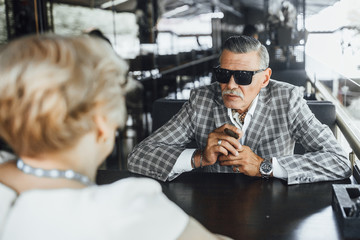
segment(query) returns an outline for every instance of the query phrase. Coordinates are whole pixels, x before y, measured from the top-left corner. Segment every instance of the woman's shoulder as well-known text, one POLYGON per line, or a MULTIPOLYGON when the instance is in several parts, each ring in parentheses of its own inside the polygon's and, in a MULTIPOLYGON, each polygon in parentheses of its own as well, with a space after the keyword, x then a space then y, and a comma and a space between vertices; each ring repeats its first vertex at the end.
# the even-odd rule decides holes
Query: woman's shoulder
POLYGON ((0 205, 0 226, 2 226, 4 224, 5 218, 12 205, 16 199, 17 197, 17 193, 12 189, 1 183, 0 184, 0 194, 1 198, 0 205))
MULTIPOLYGON (((12 201, 13 201, 14 198, 16 198, 17 194, 14 190, 5 185, 0 182, 0 195, 2 200, 6 199, 8 199, 12 201)), ((2 202, 4 201, 0 201, 2 202)))

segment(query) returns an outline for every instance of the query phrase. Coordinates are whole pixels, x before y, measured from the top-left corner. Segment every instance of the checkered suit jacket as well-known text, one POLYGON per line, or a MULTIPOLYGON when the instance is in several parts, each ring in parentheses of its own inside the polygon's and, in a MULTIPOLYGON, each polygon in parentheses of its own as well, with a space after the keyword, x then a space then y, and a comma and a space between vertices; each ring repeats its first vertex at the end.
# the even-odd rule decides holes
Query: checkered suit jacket
MULTIPOLYGON (((351 172, 350 163, 330 129, 317 120, 307 105, 299 88, 289 84, 271 80, 268 86, 261 90, 255 112, 246 133, 244 145, 249 146, 253 152, 263 158, 276 157, 280 165, 288 171, 288 184, 292 184, 341 179, 350 176, 351 172), (303 155, 293 155, 295 141, 300 142, 308 152, 303 155)), ((185 148, 186 144, 195 138, 198 148, 202 149, 206 146, 208 134, 225 123, 231 123, 222 99, 219 83, 195 89, 191 92, 189 100, 173 118, 134 148, 128 159, 128 169, 133 172, 152 177, 163 181, 168 180, 168 176, 178 157, 185 148)), ((231 167, 216 165, 204 167, 202 171, 215 172, 233 172, 231 167)))

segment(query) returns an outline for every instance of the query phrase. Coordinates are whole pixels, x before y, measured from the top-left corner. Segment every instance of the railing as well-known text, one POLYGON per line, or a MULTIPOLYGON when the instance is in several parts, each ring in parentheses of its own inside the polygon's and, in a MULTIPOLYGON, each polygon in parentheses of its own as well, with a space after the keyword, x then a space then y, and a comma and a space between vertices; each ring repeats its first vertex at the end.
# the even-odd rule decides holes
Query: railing
POLYGON ((349 157, 354 169, 354 175, 359 183, 360 151, 360 85, 358 82, 360 79, 352 78, 347 77, 339 73, 317 60, 307 55, 306 64, 306 69, 312 85, 315 89, 317 97, 321 99, 333 102, 336 107, 336 117, 337 125, 341 133, 338 139, 345 138, 348 145, 348 147, 342 144, 345 149, 349 150, 349 157))
POLYGON ((360 158, 360 139, 357 133, 356 126, 355 126, 353 121, 347 112, 344 108, 339 102, 329 91, 321 82, 316 82, 315 85, 318 92, 321 96, 321 98, 325 99, 326 100, 332 101, 336 107, 336 118, 337 124, 340 130, 346 139, 357 157, 360 158))

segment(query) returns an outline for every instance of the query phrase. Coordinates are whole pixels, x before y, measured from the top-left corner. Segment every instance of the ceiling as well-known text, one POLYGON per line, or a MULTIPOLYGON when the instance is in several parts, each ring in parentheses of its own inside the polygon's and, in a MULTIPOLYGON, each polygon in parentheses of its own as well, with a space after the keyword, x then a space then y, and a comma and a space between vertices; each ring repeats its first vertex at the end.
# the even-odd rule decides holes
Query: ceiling
MULTIPOLYGON (((217 9, 225 13, 229 12, 235 15, 241 16, 241 10, 245 8, 250 8, 263 11, 267 5, 277 2, 281 2, 283 0, 157 0, 159 16, 161 16, 175 9, 182 7, 186 5, 187 7, 178 10, 184 10, 176 14, 170 13, 170 17, 186 17, 186 18, 200 14, 213 12, 217 9)), ((111 5, 105 9, 113 9, 118 12, 135 12, 138 0, 65 0, 53 0, 51 2, 68 4, 78 6, 82 6, 94 8, 101 8, 102 4, 107 3, 111 5), (119 2, 123 2, 111 7, 112 2, 116 3, 119 2)), ((304 0, 306 3, 306 17, 317 13, 327 7, 332 5, 340 0, 304 0)), ((302 4, 302 0, 291 0, 289 2, 302 4)), ((141 0, 141 2, 148 2, 148 0, 141 0)))

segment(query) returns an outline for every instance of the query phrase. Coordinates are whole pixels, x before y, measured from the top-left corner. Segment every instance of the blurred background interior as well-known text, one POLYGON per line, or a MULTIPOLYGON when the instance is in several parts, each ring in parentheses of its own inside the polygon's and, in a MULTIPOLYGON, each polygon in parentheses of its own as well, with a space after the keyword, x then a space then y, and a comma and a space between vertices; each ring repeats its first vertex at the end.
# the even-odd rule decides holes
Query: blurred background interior
MULTIPOLYGON (((110 41, 117 54, 127 60, 130 66, 129 75, 135 80, 129 90, 127 98, 128 118, 126 129, 118 132, 115 149, 102 168, 113 169, 126 169, 126 156, 133 147, 152 132, 152 108, 154 101, 161 98, 176 99, 188 99, 191 88, 212 83, 212 68, 218 65, 219 50, 222 43, 228 36, 242 34, 247 25, 256 28, 258 39, 267 47, 270 54, 270 66, 273 71, 273 79, 289 82, 304 88, 304 98, 331 101, 336 107, 337 137, 349 154, 350 160, 359 166, 360 132, 360 2, 356 0, 206 0, 0 0, 0 47, 12 39, 28 34, 35 33, 41 34, 49 32, 66 35, 82 34, 98 28, 110 41)), ((1 147, 6 149, 6 144, 2 143, 1 147)))

